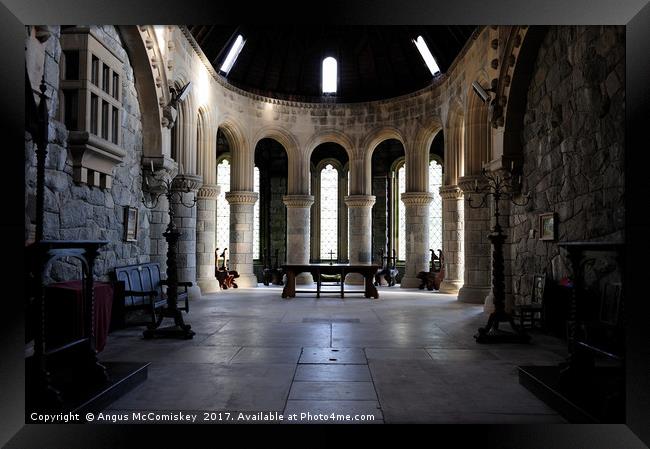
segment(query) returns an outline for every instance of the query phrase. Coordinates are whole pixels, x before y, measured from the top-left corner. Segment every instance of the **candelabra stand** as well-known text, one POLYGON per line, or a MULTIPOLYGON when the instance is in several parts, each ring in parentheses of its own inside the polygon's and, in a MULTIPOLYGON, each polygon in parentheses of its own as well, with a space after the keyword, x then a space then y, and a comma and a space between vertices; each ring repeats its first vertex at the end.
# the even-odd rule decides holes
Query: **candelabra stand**
MULTIPOLYGON (((155 325, 150 325, 143 335, 147 339, 155 336, 176 338, 191 339, 195 333, 191 329, 191 325, 185 323, 181 311, 177 306, 178 292, 177 257, 177 246, 181 233, 175 225, 173 204, 176 203, 191 209, 196 203, 197 199, 195 195, 192 204, 186 204, 183 200, 183 193, 189 193, 191 190, 187 181, 182 175, 171 178, 153 172, 152 165, 152 178, 158 182, 159 188, 163 191, 151 194, 155 197, 150 204, 143 198, 143 205, 149 209, 156 209, 160 198, 164 195, 168 201, 169 224, 163 234, 168 245, 167 258, 167 290, 166 294, 167 303, 155 325), (173 318, 176 325, 163 328, 159 327, 165 317, 173 318)), ((145 181, 148 187, 150 182, 145 176, 145 181)))
POLYGON ((503 245, 506 239, 499 222, 499 202, 503 199, 507 199, 513 204, 520 206, 526 205, 530 199, 530 193, 524 194, 524 203, 518 203, 513 199, 517 192, 513 187, 512 175, 508 173, 503 177, 490 173, 483 169, 481 174, 487 181, 486 185, 479 187, 478 181, 475 181, 474 193, 481 195, 481 202, 477 205, 473 204, 470 194, 467 200, 470 208, 478 208, 487 207, 490 195, 494 200, 494 224, 488 237, 492 245, 492 290, 495 310, 490 315, 486 326, 478 329, 478 333, 474 337, 478 343, 498 343, 502 342, 519 343, 526 343, 530 342, 530 337, 523 329, 516 326, 513 318, 505 309, 505 283, 503 249, 503 245), (498 327, 500 322, 509 322, 515 333, 499 330, 498 327))

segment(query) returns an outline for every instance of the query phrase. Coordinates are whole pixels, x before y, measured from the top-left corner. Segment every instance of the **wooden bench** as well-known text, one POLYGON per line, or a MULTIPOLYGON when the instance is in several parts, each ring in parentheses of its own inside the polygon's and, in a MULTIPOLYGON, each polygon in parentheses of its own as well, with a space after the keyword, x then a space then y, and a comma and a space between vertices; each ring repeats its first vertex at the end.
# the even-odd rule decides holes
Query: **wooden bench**
MULTIPOLYGON (((115 294, 115 302, 113 308, 113 319, 114 327, 123 327, 127 324, 126 319, 126 313, 135 310, 147 310, 151 316, 151 323, 136 323, 140 324, 147 324, 151 327, 155 327, 157 322, 156 311, 166 305, 167 298, 162 286, 167 285, 167 281, 161 278, 160 267, 159 263, 146 263, 142 264, 114 268, 116 281, 115 294)), ((192 286, 192 282, 178 282, 178 308, 189 313, 188 288, 192 286), (180 306, 184 301, 184 307, 180 306), (179 289, 184 286, 184 290, 179 289)))

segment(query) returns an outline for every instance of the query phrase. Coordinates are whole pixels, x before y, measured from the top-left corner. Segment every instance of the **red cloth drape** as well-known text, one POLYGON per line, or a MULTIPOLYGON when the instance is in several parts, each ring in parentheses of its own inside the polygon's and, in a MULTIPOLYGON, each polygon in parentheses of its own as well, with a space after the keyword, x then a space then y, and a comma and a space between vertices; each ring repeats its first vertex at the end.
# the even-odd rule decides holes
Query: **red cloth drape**
MULTIPOLYGON (((85 337, 85 306, 83 298, 81 280, 68 281, 50 284, 46 287, 46 318, 45 329, 47 346, 51 348, 79 338, 85 337)), ((95 314, 94 330, 96 350, 101 352, 105 346, 110 325, 113 296, 113 287, 111 283, 94 281, 94 307, 95 314)))

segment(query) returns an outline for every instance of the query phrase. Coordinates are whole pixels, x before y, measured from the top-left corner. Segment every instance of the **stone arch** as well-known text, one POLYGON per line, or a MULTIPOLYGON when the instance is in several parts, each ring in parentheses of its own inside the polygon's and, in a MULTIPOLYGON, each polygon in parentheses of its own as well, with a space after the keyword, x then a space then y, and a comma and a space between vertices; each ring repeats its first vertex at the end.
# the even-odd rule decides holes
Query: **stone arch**
MULTIPOLYGON (((402 131, 394 127, 386 126, 372 131, 365 137, 359 149, 363 157, 363 172, 364 176, 362 180, 363 191, 368 194, 372 191, 371 186, 372 160, 372 156, 376 148, 385 140, 394 139, 399 141, 402 145, 406 155, 407 149, 406 140, 402 131)), ((351 181, 350 186, 352 191, 352 182, 351 181)))
MULTIPOLYGON (((196 121, 198 117, 197 110, 194 105, 194 97, 190 94, 184 101, 180 103, 174 131, 175 139, 174 143, 176 150, 176 161, 179 165, 179 170, 181 163, 185 174, 197 174, 197 155, 196 138, 197 128, 196 121)), ((184 77, 178 76, 173 84, 174 88, 179 89, 184 86, 187 82, 184 77)))
POLYGON ((441 121, 434 119, 425 124, 420 126, 411 145, 407 145, 405 149, 405 153, 407 161, 407 192, 428 191, 428 169, 430 150, 431 145, 437 134, 444 131, 441 121))
MULTIPOLYGON (((300 179, 310 179, 310 164, 311 156, 316 147, 324 143, 331 142, 335 143, 341 146, 347 153, 350 166, 350 174, 353 170, 352 169, 355 151, 355 146, 352 139, 347 134, 335 129, 327 129, 319 132, 312 136, 308 142, 301 163, 300 179)), ((351 178, 350 183, 350 189, 352 190, 353 182, 351 178)))
POLYGON ((305 158, 308 162, 314 149, 323 143, 332 142, 336 143, 343 147, 347 153, 350 160, 354 159, 355 147, 353 141, 347 134, 335 129, 326 129, 328 130, 323 130, 315 134, 309 141, 306 147, 305 158))
POLYGON ((255 135, 253 139, 253 150, 262 139, 269 138, 274 140, 280 144, 284 149, 288 158, 288 168, 287 191, 288 195, 305 193, 309 190, 303 190, 300 177, 301 171, 301 157, 297 140, 290 131, 278 126, 267 126, 260 129, 255 135))
POLYGON ((212 114, 209 107, 205 106, 201 106, 198 111, 197 118, 197 145, 196 149, 197 155, 197 173, 203 177, 203 183, 207 185, 213 185, 216 181, 216 131, 213 126, 213 121, 212 114))
POLYGON ((230 117, 225 117, 220 120, 218 128, 222 130, 230 147, 231 159, 231 180, 230 191, 253 191, 253 161, 254 156, 253 151, 249 148, 248 141, 240 125, 230 117))
POLYGON ((445 155, 444 160, 444 185, 456 185, 458 181, 464 174, 465 131, 465 120, 463 108, 461 102, 456 98, 451 98, 447 123, 447 131, 444 151, 445 155))
POLYGON ((465 128, 464 175, 477 175, 481 172, 483 165, 491 160, 491 154, 489 118, 489 102, 483 102, 477 94, 472 91, 471 82, 477 81, 486 89, 488 85, 488 77, 484 70, 480 69, 473 77, 469 78, 468 93, 466 101, 465 116, 466 117, 465 128))
POLYGON ((152 26, 116 26, 120 34, 134 71, 135 84, 142 118, 143 136, 143 156, 147 158, 162 158, 170 155, 169 130, 163 127, 163 115, 161 106, 166 105, 170 99, 169 90, 165 88, 167 84, 166 70, 162 66, 152 67, 151 57, 157 55, 158 61, 162 60, 159 49, 153 43, 156 37, 152 26))
POLYGON ((527 28, 519 27, 513 38, 511 48, 518 49, 518 53, 512 52, 513 65, 510 69, 511 73, 505 75, 500 84, 503 88, 504 100, 507 100, 503 111, 503 122, 504 130, 501 144, 504 156, 509 156, 515 159, 521 156, 522 149, 521 134, 527 102, 527 94, 538 53, 545 35, 549 28, 545 26, 533 26, 527 28))

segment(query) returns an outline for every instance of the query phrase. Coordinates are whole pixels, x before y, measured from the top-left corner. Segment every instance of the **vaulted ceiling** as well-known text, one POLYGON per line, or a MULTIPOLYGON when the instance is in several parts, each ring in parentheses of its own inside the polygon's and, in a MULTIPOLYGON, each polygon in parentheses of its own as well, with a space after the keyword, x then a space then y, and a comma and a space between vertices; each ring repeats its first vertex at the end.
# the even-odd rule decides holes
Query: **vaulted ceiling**
POLYGON ((304 101, 324 101, 321 92, 322 60, 330 55, 338 61, 338 90, 334 100, 338 102, 354 102, 384 99, 416 91, 431 83, 433 77, 413 42, 420 34, 424 38, 442 73, 446 71, 476 30, 476 26, 343 26, 321 25, 305 26, 240 26, 188 25, 189 30, 217 72, 225 59, 231 46, 239 33, 245 38, 245 44, 234 65, 226 77, 231 84, 248 91, 276 98, 304 101))

